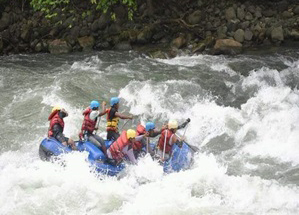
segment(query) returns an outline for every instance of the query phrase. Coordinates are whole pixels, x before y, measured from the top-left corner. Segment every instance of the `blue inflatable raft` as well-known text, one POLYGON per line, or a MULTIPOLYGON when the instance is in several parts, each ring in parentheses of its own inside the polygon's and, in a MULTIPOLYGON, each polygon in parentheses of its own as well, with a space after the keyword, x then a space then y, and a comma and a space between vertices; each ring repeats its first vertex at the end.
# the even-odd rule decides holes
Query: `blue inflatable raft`
MULTIPOLYGON (((89 153, 88 160, 89 162, 95 169, 99 173, 111 176, 115 176, 125 168, 125 166, 123 163, 119 165, 115 166, 105 162, 106 158, 104 154, 100 149, 90 142, 78 141, 76 144, 78 151, 86 151, 89 153)), ((164 162, 163 166, 164 172, 169 173, 174 171, 178 171, 188 169, 192 165, 193 159, 193 151, 184 143, 180 149, 176 144, 172 148, 172 155, 168 160, 164 162)), ((68 153, 73 150, 68 146, 67 147, 63 145, 54 138, 46 138, 41 141, 39 151, 39 155, 42 160, 48 161, 53 156, 58 156, 64 153, 68 153)), ((108 149, 113 141, 105 141, 107 149, 108 149)), ((151 143, 150 146, 154 149, 155 144, 151 143)))

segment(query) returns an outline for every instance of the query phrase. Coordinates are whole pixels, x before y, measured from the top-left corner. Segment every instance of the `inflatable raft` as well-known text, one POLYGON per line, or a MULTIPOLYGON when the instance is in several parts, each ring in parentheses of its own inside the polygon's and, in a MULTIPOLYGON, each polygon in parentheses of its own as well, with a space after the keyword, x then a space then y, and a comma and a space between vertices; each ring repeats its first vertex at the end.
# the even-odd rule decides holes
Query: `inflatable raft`
MULTIPOLYGON (((125 166, 123 163, 119 165, 115 166, 105 162, 106 158, 104 154, 100 149, 90 142, 77 141, 76 144, 78 151, 86 151, 89 153, 88 157, 88 161, 95 169, 99 173, 111 176, 115 176, 125 168, 125 166)), ((172 154, 170 158, 163 163, 163 169, 165 173, 170 173, 174 171, 179 171, 187 169, 192 165, 193 159, 193 151, 184 143, 180 149, 176 144, 172 148, 172 154)), ((46 138, 41 141, 39 151, 39 155, 41 159, 46 161, 50 160, 52 156, 58 156, 62 154, 71 152, 72 150, 69 146, 65 146, 53 138, 46 138)), ((107 149, 109 148, 113 141, 105 141, 107 149)), ((155 144, 151 143, 150 145, 154 151, 155 144)))

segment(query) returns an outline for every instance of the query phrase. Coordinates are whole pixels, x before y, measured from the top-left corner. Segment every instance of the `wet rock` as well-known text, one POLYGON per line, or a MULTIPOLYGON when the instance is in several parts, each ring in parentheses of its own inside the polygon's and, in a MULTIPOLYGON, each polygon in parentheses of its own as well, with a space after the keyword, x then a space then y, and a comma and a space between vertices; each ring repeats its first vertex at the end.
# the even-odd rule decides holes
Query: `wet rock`
POLYGON ((234 32, 238 29, 239 21, 237 20, 230 20, 227 24, 227 28, 228 32, 234 32))
POLYGON ((237 8, 237 18, 241 20, 243 20, 245 17, 245 13, 244 8, 239 8, 241 7, 237 8))
POLYGON ((285 19, 291 18, 292 17, 292 13, 288 11, 284 11, 282 14, 282 17, 285 19))
POLYGON ((262 12, 258 10, 254 13, 256 18, 261 18, 262 16, 262 12))
POLYGON ((182 35, 176 38, 171 42, 171 46, 176 48, 179 49, 185 46, 187 41, 186 42, 186 37, 185 39, 184 35, 182 35))
POLYGON ((100 17, 100 18, 95 20, 91 26, 91 30, 94 32, 96 32, 96 31, 105 29, 110 22, 111 21, 111 17, 110 17, 109 13, 103 13, 100 17))
POLYGON ((284 0, 282 1, 281 1, 277 3, 277 7, 278 11, 282 12, 288 9, 289 4, 288 1, 284 0))
POLYGON ((156 51, 154 51, 149 53, 149 56, 152 58, 154 58, 167 59, 167 57, 165 53, 160 50, 156 51))
POLYGON ((153 34, 152 29, 148 27, 146 27, 138 34, 137 39, 137 43, 144 44, 149 42, 153 34))
POLYGON ((117 23, 113 23, 110 27, 109 25, 108 32, 108 34, 111 35, 116 35, 121 33, 121 28, 117 23))
POLYGON ((297 6, 293 9, 294 14, 299 15, 299 5, 297 6))
POLYGON ((274 10, 270 9, 263 11, 263 15, 267 17, 271 17, 275 15, 276 13, 274 10))
POLYGON ((246 29, 244 35, 244 39, 248 41, 251 41, 253 36, 253 33, 248 29, 246 29))
POLYGON ((244 33, 245 35, 244 30, 240 29, 239 29, 235 32, 234 37, 234 39, 239 42, 242 43, 244 40, 244 33))
POLYGON ((84 37, 78 38, 78 41, 83 50, 83 51, 87 51, 92 50, 93 47, 95 43, 95 40, 93 36, 86 36, 84 37))
POLYGON ((251 13, 249 12, 247 12, 245 16, 245 20, 250 21, 254 18, 253 17, 251 13))
POLYGON ((115 45, 114 49, 121 51, 125 51, 132 50, 132 48, 131 44, 127 41, 123 41, 115 45))
POLYGON ((2 16, 0 20, 0 31, 2 31, 7 28, 10 24, 11 19, 10 18, 10 14, 6 12, 4 12, 3 11, 2 16))
POLYGON ((273 30, 271 32, 271 37, 272 41, 282 41, 284 40, 284 36, 282 27, 275 27, 277 28, 273 28, 273 30))
POLYGON ((240 28, 244 30, 248 28, 250 24, 250 22, 248 21, 244 21, 246 22, 242 22, 240 25, 240 28))
POLYGON ((32 30, 30 25, 23 25, 22 28, 21 33, 21 37, 23 41, 28 42, 30 41, 30 38, 32 30))
POLYGON ((52 41, 49 44, 49 50, 51 54, 57 54, 70 53, 72 50, 72 48, 65 40, 57 39, 52 41))
POLYGON ((43 49, 42 43, 40 41, 39 44, 38 42, 34 48, 34 51, 37 52, 41 52, 43 49))
POLYGON ((238 54, 242 52, 242 44, 232 39, 218 39, 216 42, 216 43, 212 52, 212 54, 217 54, 215 55, 222 54, 238 54))
POLYGON ((202 43, 197 44, 192 47, 192 51, 193 55, 195 53, 200 53, 204 51, 206 47, 206 45, 203 41, 202 43))
POLYGON ((227 21, 229 21, 233 19, 236 19, 236 13, 234 8, 232 7, 228 8, 225 12, 225 17, 227 21))
POLYGON ((222 39, 226 38, 227 37, 226 34, 228 30, 229 29, 225 26, 222 26, 218 28, 217 31, 217 38, 222 39))
POLYGON ((101 42, 97 42, 96 46, 95 44, 95 49, 100 50, 109 50, 111 47, 110 43, 106 41, 99 41, 101 42))
POLYGON ((251 5, 246 9, 251 13, 253 14, 257 11, 256 10, 255 6, 251 5))
POLYGON ((192 24, 192 25, 200 23, 202 15, 201 11, 199 10, 194 11, 192 14, 191 13, 188 17, 188 23, 192 24))
POLYGON ((290 34, 290 37, 295 40, 299 40, 299 31, 297 30, 295 30, 293 29, 290 34))

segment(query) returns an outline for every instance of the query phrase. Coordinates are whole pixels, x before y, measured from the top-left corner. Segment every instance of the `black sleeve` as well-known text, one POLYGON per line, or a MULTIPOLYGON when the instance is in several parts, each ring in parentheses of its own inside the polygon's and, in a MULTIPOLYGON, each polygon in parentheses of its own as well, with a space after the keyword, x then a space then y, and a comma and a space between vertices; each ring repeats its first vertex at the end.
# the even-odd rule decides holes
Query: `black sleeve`
POLYGON ((155 137, 161 134, 161 131, 157 131, 159 132, 154 132, 152 136, 151 134, 150 137, 155 137))
POLYGON ((177 127, 179 128, 177 129, 185 128, 188 123, 189 122, 185 122, 177 127))

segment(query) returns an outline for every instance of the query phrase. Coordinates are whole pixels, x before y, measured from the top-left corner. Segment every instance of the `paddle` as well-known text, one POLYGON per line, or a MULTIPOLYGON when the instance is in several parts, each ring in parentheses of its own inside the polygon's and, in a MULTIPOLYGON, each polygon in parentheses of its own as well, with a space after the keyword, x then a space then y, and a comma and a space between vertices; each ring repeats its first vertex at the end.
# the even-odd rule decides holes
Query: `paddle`
MULTIPOLYGON (((191 149, 195 152, 199 151, 199 148, 195 146, 191 145, 184 140, 184 143, 191 149)), ((181 137, 176 134, 175 134, 177 137, 181 139, 181 137)))
POLYGON ((98 116, 96 127, 97 129, 95 132, 96 135, 99 128, 99 126, 101 119, 102 118, 98 116))

